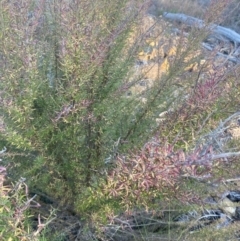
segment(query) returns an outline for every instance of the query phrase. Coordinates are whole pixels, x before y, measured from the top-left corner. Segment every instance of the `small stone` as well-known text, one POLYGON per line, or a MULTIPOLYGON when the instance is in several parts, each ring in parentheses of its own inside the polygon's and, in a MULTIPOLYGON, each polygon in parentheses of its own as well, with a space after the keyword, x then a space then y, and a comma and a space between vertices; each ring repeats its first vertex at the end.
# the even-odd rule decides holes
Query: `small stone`
POLYGON ((234 219, 236 220, 240 220, 240 207, 238 207, 240 206, 236 207, 234 219))
POLYGON ((231 200, 227 198, 223 198, 219 203, 219 208, 222 210, 227 214, 233 215, 235 214, 236 206, 231 200))
POLYGON ((240 200, 240 191, 230 191, 228 195, 226 197, 233 202, 239 202, 240 200))

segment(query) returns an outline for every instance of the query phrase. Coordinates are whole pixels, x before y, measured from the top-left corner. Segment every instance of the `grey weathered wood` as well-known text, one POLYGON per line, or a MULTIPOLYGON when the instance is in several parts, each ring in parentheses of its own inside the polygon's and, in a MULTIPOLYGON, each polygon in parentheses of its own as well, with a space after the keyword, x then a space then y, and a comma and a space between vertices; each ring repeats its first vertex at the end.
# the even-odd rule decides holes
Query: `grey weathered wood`
POLYGON ((216 34, 218 34, 225 37, 226 38, 231 41, 234 42, 235 46, 240 45, 240 35, 236 32, 235 31, 228 28, 224 27, 214 24, 206 25, 203 20, 189 16, 184 14, 174 13, 169 13, 165 12, 163 15, 164 18, 171 20, 179 21, 179 22, 187 24, 187 25, 196 27, 200 29, 204 27, 216 34))
POLYGON ((172 13, 164 12, 163 16, 164 18, 176 21, 180 21, 178 22, 184 23, 191 26, 195 25, 193 26, 197 27, 202 28, 205 26, 204 21, 194 17, 189 16, 184 14, 178 13, 172 13))
MULTIPOLYGON (((238 64, 240 64, 240 59, 236 57, 229 55, 224 54, 219 52, 217 52, 217 55, 223 57, 232 62, 238 64)), ((202 46, 206 49, 210 51, 213 51, 213 49, 210 45, 206 43, 202 43, 202 46)))

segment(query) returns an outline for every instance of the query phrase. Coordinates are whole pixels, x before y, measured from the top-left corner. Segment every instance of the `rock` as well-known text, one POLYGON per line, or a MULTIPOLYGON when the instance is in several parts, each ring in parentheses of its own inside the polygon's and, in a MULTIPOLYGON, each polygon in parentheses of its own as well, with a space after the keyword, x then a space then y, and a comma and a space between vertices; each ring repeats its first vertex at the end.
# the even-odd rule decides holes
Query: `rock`
POLYGON ((233 215, 235 215, 236 205, 231 200, 226 197, 222 199, 219 203, 219 205, 218 205, 221 210, 223 210, 223 212, 232 216, 233 215))
POLYGON ((239 202, 240 200, 240 191, 230 191, 228 195, 226 197, 233 202, 239 202))
POLYGON ((240 206, 236 207, 234 218, 235 220, 239 220, 240 222, 240 207, 238 207, 240 206))

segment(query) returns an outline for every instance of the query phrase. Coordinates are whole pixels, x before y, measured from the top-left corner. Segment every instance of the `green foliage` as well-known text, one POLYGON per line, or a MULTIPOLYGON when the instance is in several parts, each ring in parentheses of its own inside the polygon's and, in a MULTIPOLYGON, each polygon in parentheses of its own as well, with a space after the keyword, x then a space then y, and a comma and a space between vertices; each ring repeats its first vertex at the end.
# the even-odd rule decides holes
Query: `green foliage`
MULTIPOLYGON (((1 135, 1 141, 6 142, 11 149, 22 153, 26 158, 10 160, 17 166, 15 173, 20 173, 30 181, 31 187, 41 188, 50 195, 60 199, 62 203, 73 205, 77 211, 86 213, 110 209, 120 210, 121 200, 131 191, 129 201, 134 205, 138 188, 136 179, 131 179, 131 171, 136 168, 129 159, 126 174, 120 170, 118 185, 124 179, 125 189, 118 188, 123 192, 120 198, 105 195, 114 190, 115 183, 105 183, 112 168, 111 164, 119 153, 126 153, 137 149, 156 133, 164 140, 168 139, 178 147, 188 150, 200 133, 204 132, 203 127, 212 113, 216 113, 223 108, 223 100, 226 95, 219 96, 219 83, 225 82, 223 77, 215 78, 212 85, 199 79, 200 72, 182 80, 185 69, 196 60, 194 56, 186 64, 183 60, 198 50, 198 44, 206 35, 205 30, 189 33, 188 46, 184 47, 184 39, 180 39, 175 56, 167 73, 156 80, 151 88, 145 92, 146 100, 143 104, 138 96, 126 96, 129 89, 129 81, 140 40, 129 42, 129 37, 138 30, 138 21, 144 11, 141 1, 133 1, 133 6, 127 1, 118 0, 112 1, 101 0, 81 1, 77 4, 66 1, 48 3, 28 0, 23 3, 16 4, 3 0, 0 6, 1 17, 0 34, 0 48, 2 49, 0 63, 3 67, 0 76, 0 96, 3 100, 0 110, 7 128, 1 135), (159 123, 155 121, 159 114, 166 110, 170 110, 163 122, 159 123), (104 188, 109 190, 103 192, 104 188), (130 176, 126 181, 126 176, 130 176)), ((138 194, 138 203, 146 206, 150 199, 161 196, 156 194, 165 184, 157 183, 138 194), (149 196, 149 189, 153 195, 149 196)), ((143 185, 147 175, 151 174, 150 170, 148 173, 140 172, 143 185)), ((159 165, 168 160, 166 156, 158 161, 159 165)), ((136 83, 145 77, 141 76, 132 81, 136 83)), ((144 163, 150 160, 144 158, 144 163)))
POLYGON ((126 150, 134 146, 138 146, 144 142, 144 137, 140 142, 138 137, 146 127, 149 119, 143 119, 148 113, 139 114, 135 108, 138 100, 125 98, 125 91, 121 91, 126 81, 126 77, 133 63, 135 51, 133 46, 129 46, 128 37, 136 23, 141 12, 137 7, 132 6, 130 11, 127 1, 103 1, 75 4, 73 8, 69 2, 63 3, 68 11, 63 11, 60 4, 54 3, 40 5, 27 0, 23 8, 22 3, 15 5, 4 0, 1 5, 2 18, 1 33, 1 42, 3 51, 1 65, 6 64, 1 77, 1 84, 2 96, 5 101, 0 110, 6 124, 6 133, 2 136, 11 146, 32 155, 30 159, 21 161, 15 160, 16 165, 21 167, 17 170, 31 180, 31 186, 40 186, 56 197, 61 197, 63 202, 73 203, 76 196, 97 181, 103 170, 107 168, 105 160, 117 153, 112 147, 117 140, 121 139, 118 148, 126 150), (127 147, 121 143, 128 143, 127 147), (21 8, 21 14, 18 13, 21 8))

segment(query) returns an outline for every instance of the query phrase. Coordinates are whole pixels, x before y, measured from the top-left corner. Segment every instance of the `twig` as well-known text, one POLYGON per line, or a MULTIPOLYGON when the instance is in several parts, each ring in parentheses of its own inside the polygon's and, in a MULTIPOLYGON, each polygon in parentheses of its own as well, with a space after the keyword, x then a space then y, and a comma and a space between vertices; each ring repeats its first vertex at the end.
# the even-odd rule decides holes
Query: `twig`
POLYGON ((0 152, 0 154, 2 154, 6 152, 7 150, 7 148, 5 146, 0 152))
POLYGON ((239 178, 235 178, 224 180, 224 182, 229 182, 240 181, 240 176, 239 178))
POLYGON ((41 223, 40 213, 38 216, 38 227, 37 231, 34 232, 33 235, 34 236, 36 237, 45 227, 55 219, 57 218, 55 217, 49 220, 45 223, 41 223))

